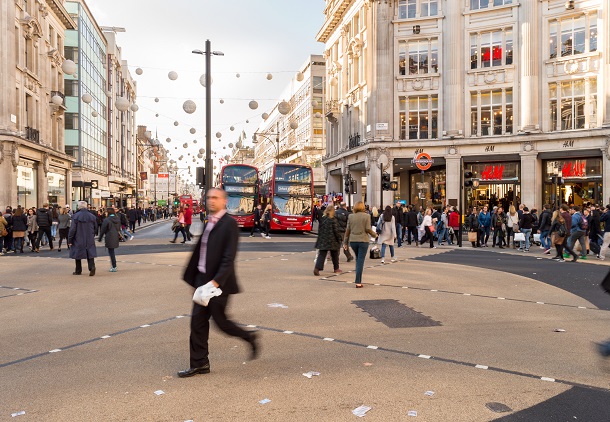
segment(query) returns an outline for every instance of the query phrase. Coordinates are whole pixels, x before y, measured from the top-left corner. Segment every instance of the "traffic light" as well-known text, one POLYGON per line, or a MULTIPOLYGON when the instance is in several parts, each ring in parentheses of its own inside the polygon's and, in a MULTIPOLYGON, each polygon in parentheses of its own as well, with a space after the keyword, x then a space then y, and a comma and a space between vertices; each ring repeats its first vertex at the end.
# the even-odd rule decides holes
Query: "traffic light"
POLYGON ((205 184, 205 168, 203 167, 197 167, 196 170, 196 183, 201 186, 204 186, 205 184))
POLYGON ((345 194, 349 194, 352 193, 351 188, 350 178, 346 178, 344 183, 345 189, 345 194))
POLYGON ((558 185, 564 185, 565 183, 565 181, 563 177, 559 176, 552 176, 551 179, 552 183, 558 185))
POLYGON ((399 190, 398 189, 398 182, 394 181, 390 182, 390 190, 395 191, 399 190))
POLYGON ((473 177, 473 172, 469 171, 465 171, 464 174, 464 187, 472 187, 474 183, 472 179, 473 177))
POLYGON ((390 175, 387 173, 383 173, 382 178, 382 190, 386 191, 391 190, 390 175))
POLYGON ((356 185, 356 181, 352 179, 350 182, 350 192, 355 194, 357 190, 356 185))

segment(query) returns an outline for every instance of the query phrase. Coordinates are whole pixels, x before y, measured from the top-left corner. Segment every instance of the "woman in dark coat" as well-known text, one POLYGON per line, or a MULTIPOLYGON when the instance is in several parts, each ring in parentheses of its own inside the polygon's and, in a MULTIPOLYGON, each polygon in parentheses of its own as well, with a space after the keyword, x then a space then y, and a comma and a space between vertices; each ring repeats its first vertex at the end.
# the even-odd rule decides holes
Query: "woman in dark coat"
POLYGON ((121 222, 119 217, 115 213, 114 208, 110 207, 106 209, 108 215, 103 222, 100 229, 98 241, 101 242, 103 237, 105 236, 105 246, 108 250, 111 261, 111 265, 110 272, 117 272, 117 267, 115 249, 119 247, 119 242, 121 235, 121 222))
POLYGON ((324 269, 324 265, 328 251, 330 252, 335 274, 339 274, 342 272, 339 268, 339 253, 343 239, 343 236, 340 230, 338 221, 335 218, 335 211, 334 206, 330 205, 325 209, 323 218, 319 225, 318 236, 315 246, 319 251, 314 269, 314 275, 318 276, 320 271, 324 269))
POLYGON ((24 213, 22 208, 17 208, 14 213, 13 218, 13 229, 14 249, 16 254, 18 252, 23 253, 23 250, 25 233, 27 230, 27 217, 24 213))
POLYGON ((90 276, 94 276, 96 268, 94 258, 97 257, 95 239, 95 233, 97 226, 97 217, 87 210, 88 204, 84 201, 78 201, 78 211, 73 215, 68 237, 68 245, 70 249, 70 258, 75 259, 76 267, 72 275, 80 275, 82 272, 82 259, 87 259, 88 267, 90 276))

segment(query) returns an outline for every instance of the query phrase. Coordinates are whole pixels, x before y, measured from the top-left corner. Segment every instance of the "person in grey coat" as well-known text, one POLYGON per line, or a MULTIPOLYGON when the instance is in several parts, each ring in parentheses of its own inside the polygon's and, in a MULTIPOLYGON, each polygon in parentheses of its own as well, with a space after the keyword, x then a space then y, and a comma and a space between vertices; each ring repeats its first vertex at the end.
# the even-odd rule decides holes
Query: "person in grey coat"
POLYGON ((71 225, 68 236, 68 246, 70 249, 70 258, 75 259, 76 267, 72 275, 80 275, 82 272, 82 259, 87 259, 88 267, 90 276, 94 276, 96 269, 94 260, 97 256, 95 241, 95 233, 97 226, 97 218, 88 211, 88 204, 84 201, 78 201, 78 211, 73 215, 71 225))
POLYGON ((331 205, 326 208, 324 215, 319 225, 317 240, 315 246, 319 251, 313 272, 315 276, 319 276, 319 272, 324 269, 324 265, 328 252, 330 252, 335 274, 339 274, 343 272, 339 269, 339 252, 343 239, 337 220, 335 217, 335 208, 331 205))
POLYGON ((108 250, 111 261, 111 265, 110 272, 117 272, 117 267, 115 249, 119 247, 119 241, 122 236, 121 231, 121 222, 119 217, 115 213, 114 208, 110 207, 106 208, 107 215, 102 224, 99 234, 98 240, 100 243, 105 235, 105 246, 108 250))

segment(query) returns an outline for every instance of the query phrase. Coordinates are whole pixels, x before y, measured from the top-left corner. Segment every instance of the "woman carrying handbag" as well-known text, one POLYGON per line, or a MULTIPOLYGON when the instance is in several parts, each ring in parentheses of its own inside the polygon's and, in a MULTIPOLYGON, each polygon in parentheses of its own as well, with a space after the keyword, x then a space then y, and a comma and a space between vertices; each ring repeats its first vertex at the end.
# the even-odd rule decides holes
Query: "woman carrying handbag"
POLYGON ((183 241, 181 242, 182 244, 186 243, 187 239, 185 228, 185 220, 184 211, 181 209, 178 216, 175 221, 174 224, 173 229, 175 234, 174 239, 169 242, 173 243, 177 243, 176 242, 178 236, 178 233, 182 233, 183 237, 183 241))
POLYGON ((353 249, 356 260, 356 271, 355 280, 356 288, 362 288, 362 275, 364 267, 364 263, 368 249, 369 241, 369 236, 376 238, 378 237, 377 233, 371 229, 371 222, 369 214, 365 212, 364 202, 360 201, 355 204, 353 209, 354 213, 349 215, 343 246, 345 249, 349 246, 353 249))

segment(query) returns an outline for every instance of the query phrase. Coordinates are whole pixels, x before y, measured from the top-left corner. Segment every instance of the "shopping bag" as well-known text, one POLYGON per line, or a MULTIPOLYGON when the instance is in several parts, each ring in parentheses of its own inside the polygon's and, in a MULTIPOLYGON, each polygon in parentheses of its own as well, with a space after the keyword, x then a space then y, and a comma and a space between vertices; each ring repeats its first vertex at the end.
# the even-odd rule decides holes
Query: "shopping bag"
POLYGON ((525 234, 521 232, 517 233, 515 233, 514 237, 514 241, 517 242, 525 242, 525 234))
POLYGON ((468 232, 468 241, 471 242, 477 242, 477 232, 468 232))
POLYGON ((192 301, 202 306, 208 306, 209 300, 213 297, 222 295, 222 290, 214 286, 211 281, 201 286, 196 289, 193 296, 192 301))
POLYGON ((533 235, 534 241, 535 242, 540 242, 540 239, 541 235, 537 233, 533 235))

